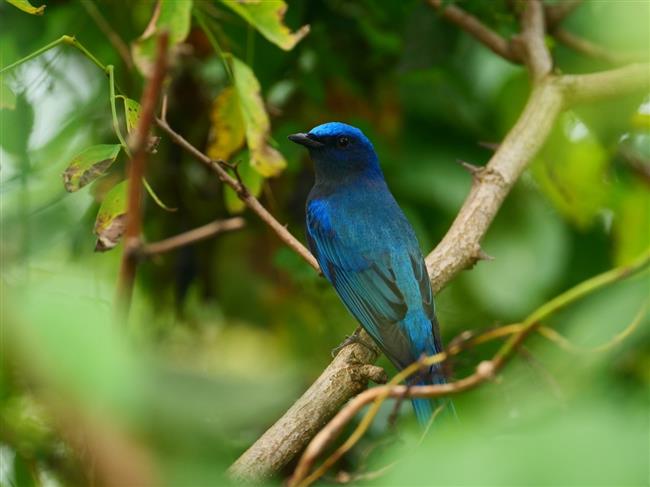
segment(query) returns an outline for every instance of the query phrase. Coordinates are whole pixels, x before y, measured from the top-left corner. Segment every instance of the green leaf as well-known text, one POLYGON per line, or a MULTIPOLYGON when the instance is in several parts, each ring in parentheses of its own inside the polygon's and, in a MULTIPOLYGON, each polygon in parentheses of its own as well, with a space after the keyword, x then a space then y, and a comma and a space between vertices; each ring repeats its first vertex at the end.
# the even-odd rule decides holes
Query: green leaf
POLYGON ((242 61, 233 56, 231 58, 235 85, 246 130, 246 136, 247 144, 251 154, 250 163, 262 176, 268 177, 278 175, 286 166, 286 161, 278 151, 269 146, 267 142, 270 130, 270 123, 262 98, 260 85, 252 70, 242 61))
POLYGON ((123 97, 125 116, 126 124, 127 128, 127 132, 130 133, 134 130, 137 125, 138 120, 140 115, 140 104, 136 101, 127 97, 123 97))
POLYGON ((94 228, 94 232, 97 236, 96 251, 106 251, 115 247, 118 243, 123 234, 126 222, 126 202, 127 182, 126 180, 119 183, 110 190, 105 196, 97 215, 94 228))
POLYGON ((2 78, 0 78, 0 109, 7 109, 14 110, 16 106, 16 96, 10 88, 3 82, 2 78))
POLYGON ((27 0, 5 0, 10 4, 27 13, 34 15, 43 15, 46 5, 42 5, 39 7, 35 7, 27 0))
MULTIPOLYGON (((239 175, 242 181, 252 195, 256 197, 260 194, 263 186, 264 178, 255 170, 251 164, 242 163, 238 165, 239 175)), ((224 200, 227 210, 232 214, 237 214, 243 212, 245 208, 245 205, 234 190, 227 185, 224 189, 224 200)), ((242 157, 245 158, 245 153, 242 157)))
POLYGON ((152 17, 141 37, 132 43, 132 53, 135 64, 143 74, 149 74, 152 68, 155 56, 156 42, 156 35, 163 30, 169 32, 169 42, 172 55, 176 51, 175 47, 186 39, 191 27, 191 20, 192 0, 158 0, 152 17))
POLYGON ((290 29, 284 24, 284 16, 287 10, 287 6, 284 0, 250 0, 246 1, 232 0, 222 0, 222 3, 228 7, 248 22, 266 38, 271 42, 285 50, 291 50, 310 30, 309 25, 304 25, 295 32, 292 33, 290 29))
POLYGON ((606 205, 611 189, 607 184, 606 175, 608 164, 608 155, 600 142, 580 120, 570 111, 561 116, 549 139, 541 153, 541 157, 532 165, 532 172, 543 191, 560 212, 581 228, 586 228, 592 223, 600 210, 606 205))
POLYGON ((103 144, 89 147, 73 158, 63 173, 64 188, 69 192, 73 192, 78 190, 103 175, 115 160, 121 149, 120 144, 103 144))
POLYGON ((234 87, 230 86, 222 90, 214 101, 210 116, 211 122, 210 131, 208 141, 207 154, 211 159, 227 161, 233 153, 241 147, 245 141, 246 131, 240 107, 240 100, 234 87))

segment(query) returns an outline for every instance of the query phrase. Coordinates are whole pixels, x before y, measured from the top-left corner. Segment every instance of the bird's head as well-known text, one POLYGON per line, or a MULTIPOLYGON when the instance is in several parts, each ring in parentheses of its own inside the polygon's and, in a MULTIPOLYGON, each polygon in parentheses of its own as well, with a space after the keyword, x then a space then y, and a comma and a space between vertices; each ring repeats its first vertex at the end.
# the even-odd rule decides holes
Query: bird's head
POLYGON ((381 175, 376 154, 373 146, 369 139, 358 128, 339 122, 331 122, 317 126, 307 133, 300 133, 289 135, 289 140, 306 147, 309 151, 314 164, 317 178, 346 178, 355 175, 381 175))

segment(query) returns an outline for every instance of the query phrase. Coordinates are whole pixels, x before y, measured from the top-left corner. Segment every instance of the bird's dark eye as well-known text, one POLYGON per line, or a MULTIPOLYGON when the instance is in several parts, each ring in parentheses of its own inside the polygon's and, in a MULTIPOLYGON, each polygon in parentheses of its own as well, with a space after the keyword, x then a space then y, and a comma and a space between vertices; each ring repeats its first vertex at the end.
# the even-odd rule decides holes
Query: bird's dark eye
POLYGON ((350 143, 350 139, 348 137, 342 136, 344 137, 339 137, 337 140, 337 145, 342 148, 343 148, 347 147, 350 143))

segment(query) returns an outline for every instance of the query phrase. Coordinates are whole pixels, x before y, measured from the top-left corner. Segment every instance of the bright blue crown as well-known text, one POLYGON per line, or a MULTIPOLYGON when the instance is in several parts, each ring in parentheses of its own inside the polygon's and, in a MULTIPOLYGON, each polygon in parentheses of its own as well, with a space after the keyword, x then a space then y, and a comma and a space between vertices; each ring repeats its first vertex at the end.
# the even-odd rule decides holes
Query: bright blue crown
POLYGON ((340 122, 330 122, 314 127, 309 133, 317 137, 332 137, 347 136, 356 138, 372 146, 368 138, 363 133, 361 130, 353 126, 340 122))

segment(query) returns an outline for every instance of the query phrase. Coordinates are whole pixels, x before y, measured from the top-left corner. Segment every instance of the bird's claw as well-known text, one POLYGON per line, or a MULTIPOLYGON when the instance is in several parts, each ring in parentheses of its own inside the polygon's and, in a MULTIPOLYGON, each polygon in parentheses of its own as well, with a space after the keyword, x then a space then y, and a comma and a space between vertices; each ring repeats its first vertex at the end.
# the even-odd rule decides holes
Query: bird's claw
POLYGON ((359 327, 352 335, 347 336, 343 342, 332 350, 331 354, 334 358, 341 350, 349 345, 356 343, 361 345, 367 348, 374 353, 376 348, 372 345, 363 340, 359 335, 360 331, 359 327))

